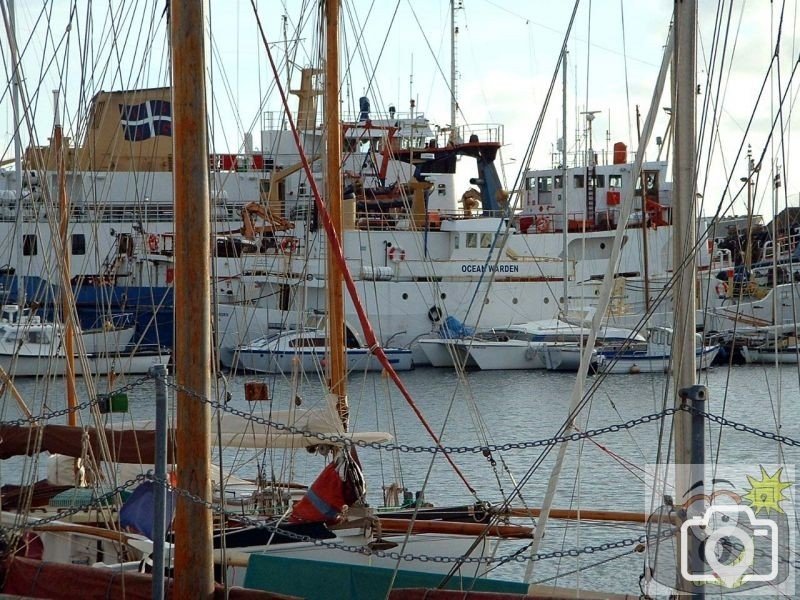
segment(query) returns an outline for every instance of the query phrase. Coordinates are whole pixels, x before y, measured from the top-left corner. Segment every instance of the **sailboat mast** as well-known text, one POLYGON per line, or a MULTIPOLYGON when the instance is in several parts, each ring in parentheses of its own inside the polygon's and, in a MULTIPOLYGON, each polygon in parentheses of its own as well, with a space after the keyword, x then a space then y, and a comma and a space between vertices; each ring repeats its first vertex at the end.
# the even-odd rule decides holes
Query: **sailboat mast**
POLYGON ((567 187, 568 167, 567 162, 568 158, 567 153, 567 86, 568 82, 567 63, 568 52, 564 49, 562 57, 562 160, 562 167, 561 171, 562 175, 561 193, 563 210, 563 225, 562 230, 563 254, 563 301, 562 306, 565 313, 568 309, 569 277, 568 248, 568 208, 567 187))
POLYGON ((178 389, 176 430, 178 483, 182 490, 200 501, 179 494, 176 505, 174 570, 176 598, 209 598, 213 594, 212 515, 206 504, 211 502, 210 461, 210 407, 204 400, 210 398, 211 380, 210 241, 209 185, 205 90, 204 4, 202 0, 170 3, 172 62, 172 99, 175 219, 176 223, 174 299, 175 305, 175 380, 178 389))
POLYGON ((456 123, 458 107, 457 96, 457 63, 456 40, 458 31, 455 20, 456 8, 456 2, 461 3, 461 0, 450 0, 451 24, 451 66, 450 81, 451 97, 450 140, 453 144, 458 142, 457 129, 456 123))
MULTIPOLYGON (((676 281, 674 289, 674 334, 672 348, 673 392, 675 406, 679 407, 684 401, 680 392, 693 386, 696 380, 695 315, 695 268, 694 251, 696 234, 695 199, 696 126, 695 117, 696 75, 696 30, 697 8, 695 0, 683 0, 675 3, 675 30, 676 42, 673 49, 673 77, 672 110, 675 128, 674 134, 673 186, 675 197, 673 208, 673 267, 676 281)), ((678 503, 688 502, 689 490, 701 498, 704 493, 702 465, 693 464, 692 445, 692 413, 678 411, 674 418, 674 435, 676 471, 675 484, 678 503)), ((704 594, 683 578, 680 570, 677 583, 678 589, 691 592, 696 599, 704 594)), ((678 556, 694 556, 689 549, 682 547, 683 541, 678 541, 678 556)), ((688 545, 695 543, 689 538, 688 545)))
MULTIPOLYGON (((328 213, 335 232, 343 233, 341 157, 341 136, 339 94, 339 0, 327 0, 325 8, 326 25, 325 56, 325 88, 324 105, 326 129, 326 192, 328 213)), ((327 331, 329 343, 328 375, 330 389, 337 399, 337 410, 346 429, 349 413, 346 384, 344 303, 342 266, 338 263, 333 247, 337 240, 327 236, 328 249, 327 256, 328 281, 327 296, 327 331)))
MULTIPOLYGON (((23 181, 22 162, 21 124, 19 107, 20 101, 19 70, 19 59, 16 38, 14 0, 8 0, 9 39, 12 68, 12 108, 14 128, 14 144, 15 188, 17 207, 15 222, 15 236, 16 240, 22 240, 22 224, 23 220, 22 199, 22 185, 23 181)), ((15 242, 12 251, 16 253, 17 302, 21 310, 25 303, 25 279, 23 275, 23 258, 22 245, 15 242)))
MULTIPOLYGON (((673 184, 676 201, 673 206, 674 239, 673 248, 673 267, 676 272, 676 282, 674 296, 674 314, 681 318, 676 318, 673 345, 673 365, 676 403, 680 402, 677 391, 693 385, 696 379, 695 340, 695 263, 693 256, 696 235, 695 212, 695 163, 696 143, 695 102, 696 88, 695 57, 695 28, 697 9, 695 0, 684 0, 675 4, 675 26, 676 40, 673 57, 673 116, 675 125, 673 175, 673 184)), ((688 447, 690 414, 677 413, 675 444, 678 463, 688 447)))
POLYGON ((56 149, 58 181, 59 215, 59 230, 62 253, 60 266, 61 272, 61 297, 63 332, 63 349, 65 354, 66 404, 70 410, 67 415, 67 424, 71 426, 77 426, 77 415, 74 409, 77 405, 75 380, 74 349, 74 330, 72 317, 70 279, 71 272, 70 249, 68 245, 69 231, 69 202, 66 190, 66 163, 64 153, 64 141, 59 109, 59 91, 54 89, 54 125, 53 144, 56 149))

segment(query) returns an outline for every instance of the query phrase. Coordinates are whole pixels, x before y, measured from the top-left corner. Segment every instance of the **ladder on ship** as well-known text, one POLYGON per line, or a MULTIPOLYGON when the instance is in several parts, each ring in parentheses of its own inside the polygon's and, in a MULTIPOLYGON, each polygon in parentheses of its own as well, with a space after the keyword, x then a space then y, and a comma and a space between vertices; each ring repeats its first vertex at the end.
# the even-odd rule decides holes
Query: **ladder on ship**
POLYGON ((588 222, 593 224, 595 223, 596 201, 596 171, 594 163, 587 168, 587 175, 586 180, 587 184, 586 189, 586 218, 588 222))

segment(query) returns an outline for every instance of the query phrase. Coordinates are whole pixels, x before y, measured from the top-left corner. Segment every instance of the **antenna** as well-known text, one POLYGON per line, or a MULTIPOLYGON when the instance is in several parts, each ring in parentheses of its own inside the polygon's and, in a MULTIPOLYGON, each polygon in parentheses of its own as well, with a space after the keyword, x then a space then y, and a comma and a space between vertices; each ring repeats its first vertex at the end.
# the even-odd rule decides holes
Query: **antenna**
POLYGON ((588 139, 587 158, 587 164, 594 167, 594 152, 592 142, 592 123, 595 118, 595 115, 600 113, 603 111, 594 110, 596 111, 584 111, 579 114, 585 115, 587 126, 588 139))

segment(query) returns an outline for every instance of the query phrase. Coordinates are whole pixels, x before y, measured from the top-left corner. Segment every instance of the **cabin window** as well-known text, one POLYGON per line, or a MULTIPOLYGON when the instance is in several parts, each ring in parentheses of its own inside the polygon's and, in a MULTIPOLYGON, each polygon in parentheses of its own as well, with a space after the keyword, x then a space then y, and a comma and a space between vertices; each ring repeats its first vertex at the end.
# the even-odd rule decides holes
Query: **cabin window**
POLYGON ((305 337, 297 339, 291 341, 289 345, 292 347, 323 348, 326 346, 326 337, 305 337))
POLYGON ((482 233, 480 243, 481 248, 490 248, 492 244, 493 234, 489 233, 482 233))
POLYGON ((28 334, 28 342, 36 344, 47 344, 49 341, 44 331, 32 330, 28 334))
POLYGON ((71 251, 72 255, 86 255, 86 239, 84 234, 73 234, 71 237, 71 251))
POLYGON ((574 175, 573 178, 573 187, 579 189, 584 187, 584 175, 580 174, 578 175, 574 175))
POLYGON ((594 186, 598 188, 604 188, 605 186, 605 176, 603 175, 595 175, 593 182, 594 182, 594 186))
POLYGON ((456 249, 456 250, 460 248, 460 234, 456 233, 454 236, 454 249, 456 249))
POLYGON ((466 233, 466 248, 478 248, 478 239, 476 233, 466 233))
POLYGON ((618 174, 612 174, 614 175, 609 175, 608 180, 608 188, 622 188, 622 176, 618 174))
POLYGON ((540 193, 547 192, 552 192, 552 177, 548 176, 546 177, 538 177, 538 190, 540 193))
POLYGON ((226 258, 235 258, 240 256, 242 252, 242 241, 236 238, 218 238, 216 242, 216 256, 226 258))
POLYGON ((38 240, 36 234, 25 234, 23 237, 23 256, 32 256, 38 254, 38 240))
POLYGON ((122 256, 123 255, 132 256, 134 252, 135 245, 131 234, 124 233, 119 235, 118 240, 118 254, 122 256))
POLYGON ((558 175, 553 177, 553 189, 561 189, 562 187, 562 175, 558 175))
POLYGON ((535 189, 535 184, 536 178, 534 177, 527 177, 525 183, 525 189, 529 191, 535 189))
POLYGON ((298 186, 298 196, 306 196, 308 192, 307 191, 307 186, 306 182, 300 182, 298 186))

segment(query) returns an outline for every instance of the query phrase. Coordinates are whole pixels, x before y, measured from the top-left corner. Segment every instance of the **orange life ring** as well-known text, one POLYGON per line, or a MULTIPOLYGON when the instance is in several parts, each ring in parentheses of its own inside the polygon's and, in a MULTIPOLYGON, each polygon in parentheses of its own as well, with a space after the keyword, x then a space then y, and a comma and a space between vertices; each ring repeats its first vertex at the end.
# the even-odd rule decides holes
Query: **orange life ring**
POLYGON ((150 233, 147 240, 149 250, 153 252, 157 252, 159 248, 159 241, 157 235, 150 233))
POLYGON ((388 253, 388 257, 390 261, 395 262, 401 262, 405 260, 406 254, 405 250, 403 248, 392 246, 394 247, 389 248, 388 253))
POLYGON ((292 237, 281 240, 280 247, 283 253, 292 253, 296 252, 299 246, 299 239, 292 237))
POLYGON ((715 285, 715 291, 718 297, 722 298, 727 297, 728 293, 728 286, 727 282, 721 281, 715 285))
POLYGON ((549 231, 549 225, 547 219, 543 216, 538 216, 536 219, 536 228, 538 233, 544 233, 549 231))

